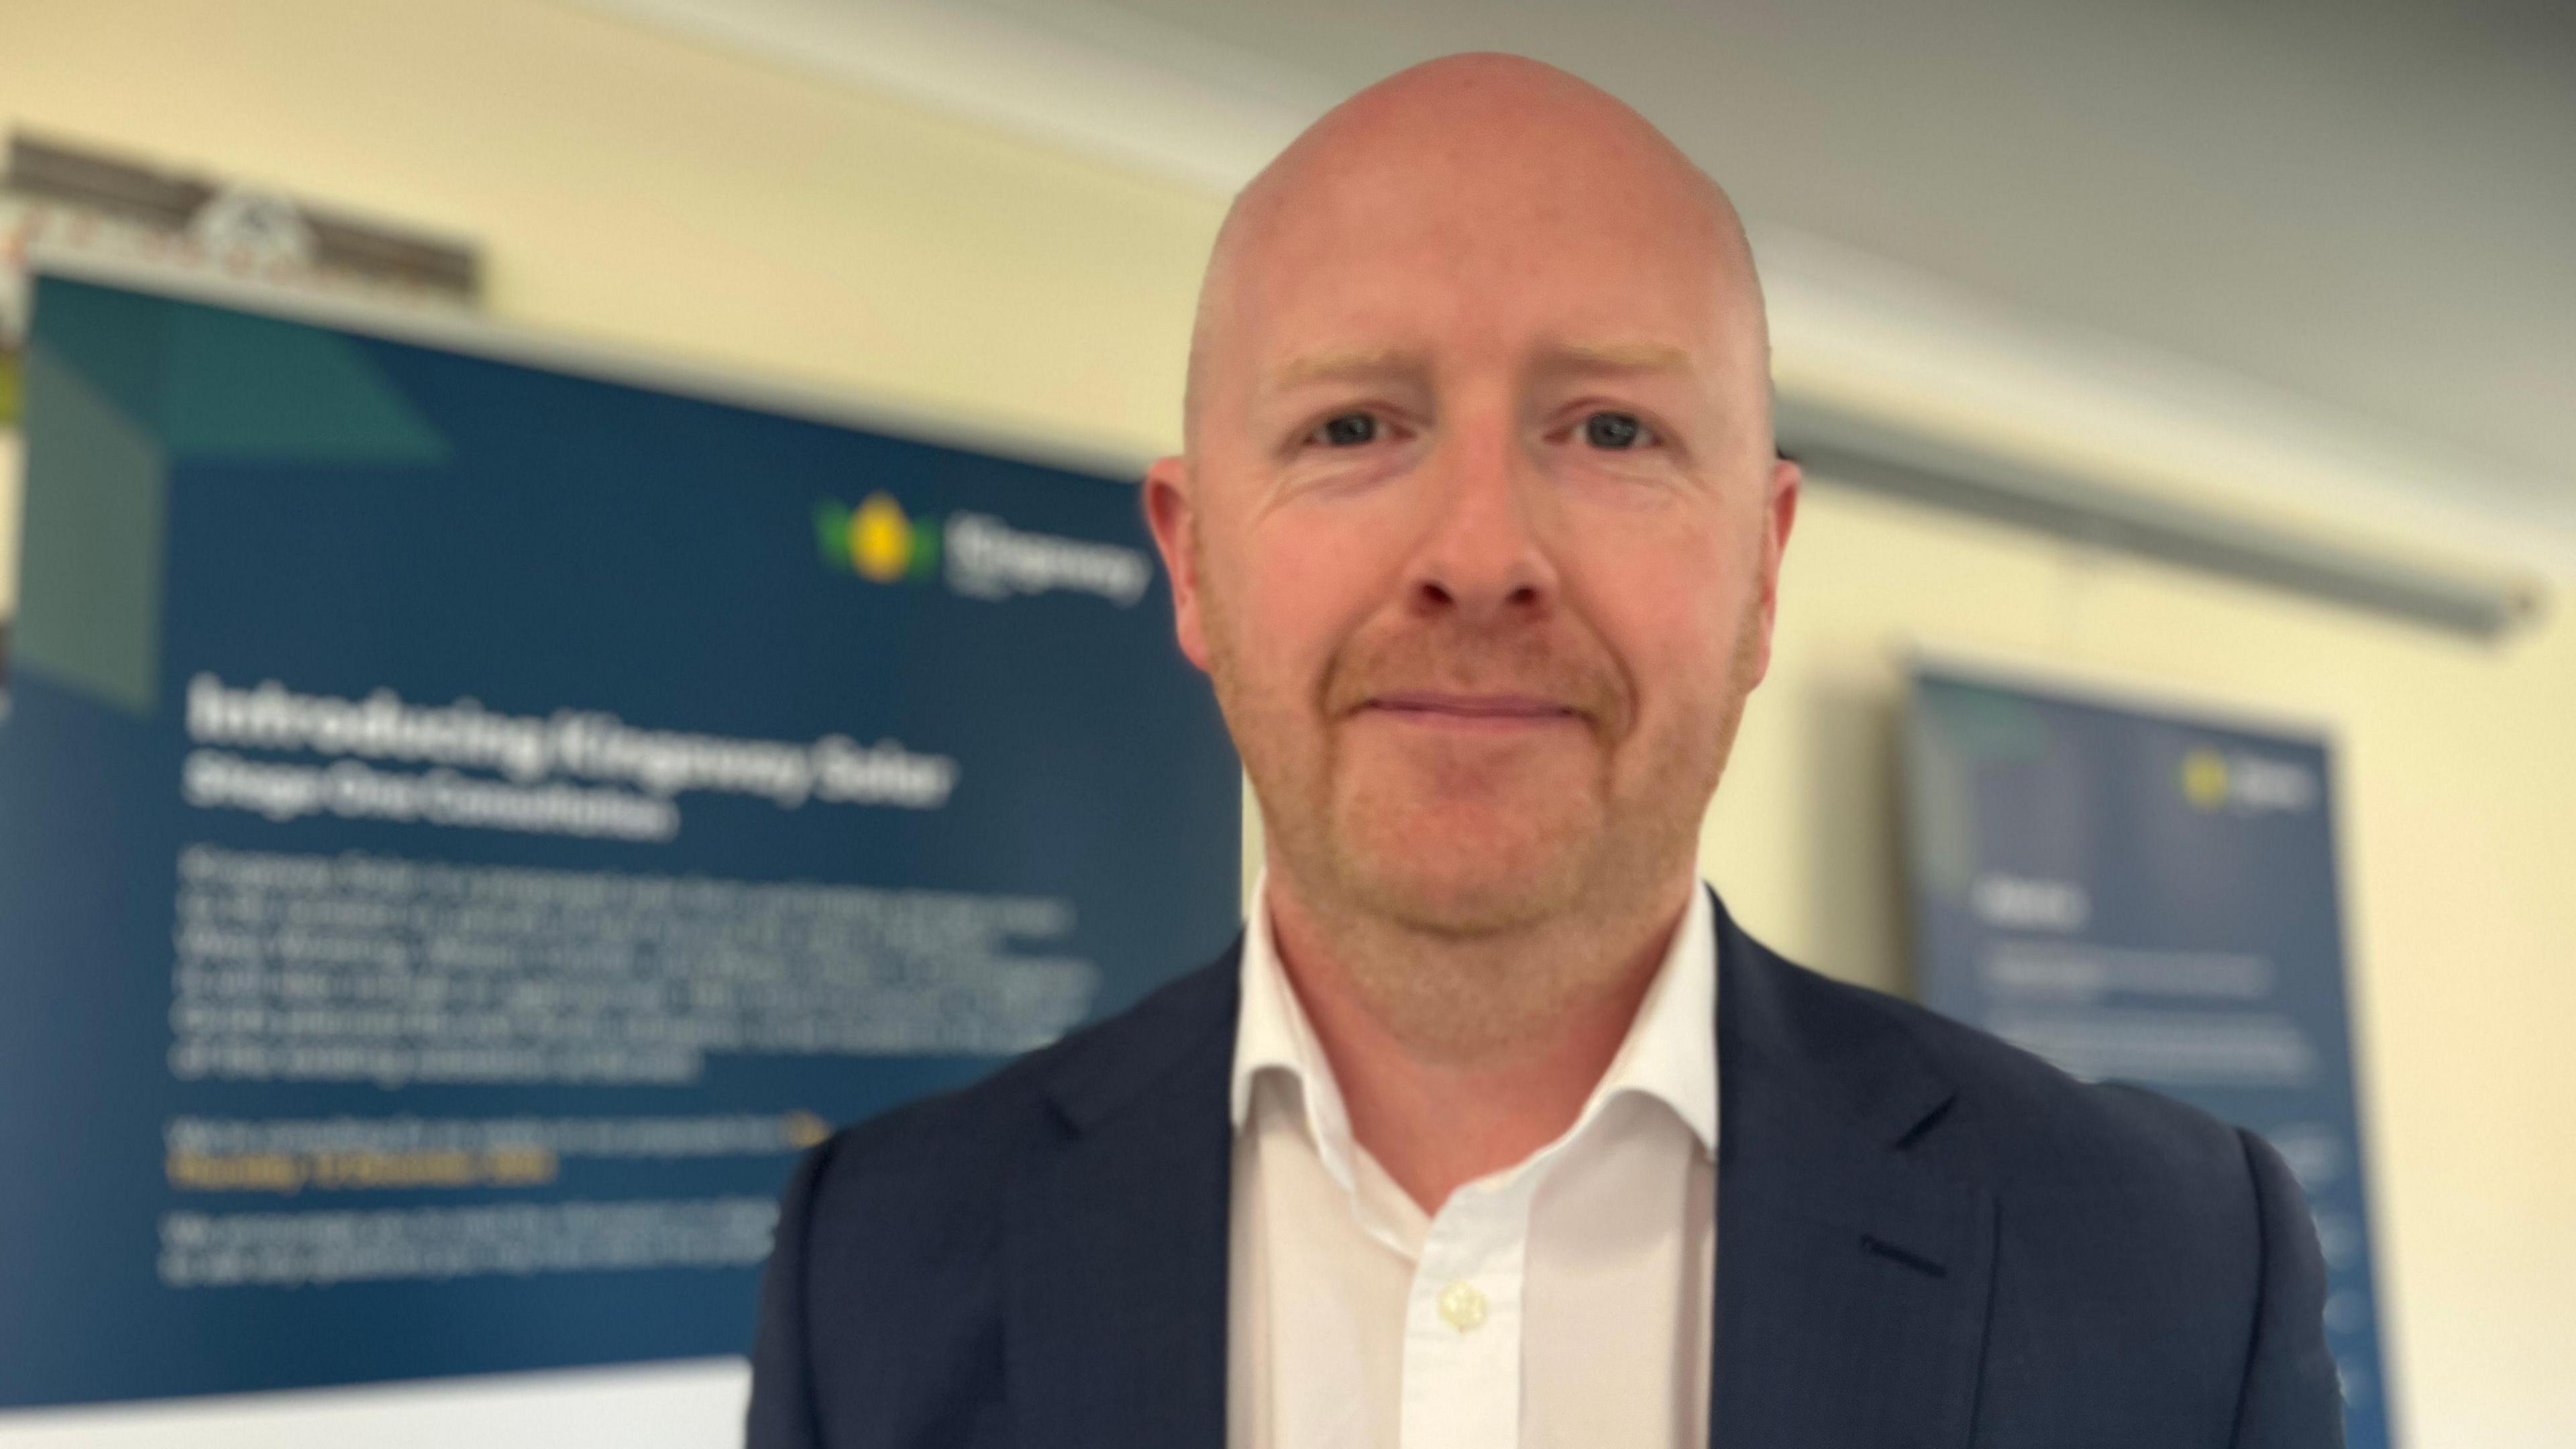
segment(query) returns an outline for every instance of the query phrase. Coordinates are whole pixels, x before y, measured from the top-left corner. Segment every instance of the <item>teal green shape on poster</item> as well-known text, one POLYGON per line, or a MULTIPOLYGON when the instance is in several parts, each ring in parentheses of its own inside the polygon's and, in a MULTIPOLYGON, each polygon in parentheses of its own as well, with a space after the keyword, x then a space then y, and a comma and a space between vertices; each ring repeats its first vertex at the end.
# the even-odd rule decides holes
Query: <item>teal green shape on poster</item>
MULTIPOLYGON (((158 438, 161 413, 164 343, 173 304, 164 299, 41 275, 35 279, 28 350, 44 350, 58 366, 81 379, 97 397, 158 438)), ((36 412, 43 400, 35 381, 31 359, 23 425, 32 435, 38 426, 36 412)))
POLYGON ((447 442, 379 371, 359 342, 309 326, 183 304, 172 309, 167 337, 162 421, 164 441, 175 458, 352 464, 437 464, 447 457, 447 442))
POLYGON ((39 669, 100 701, 139 716, 151 714, 157 695, 167 503, 166 454, 110 393, 41 339, 28 350, 26 455, 19 611, 13 630, 11 666, 39 669))
POLYGON ((37 279, 30 346, 42 345, 130 419, 147 428, 174 463, 194 459, 357 464, 436 464, 449 453, 446 440, 378 369, 361 341, 326 329, 62 278, 37 279))
POLYGON ((66 279, 39 277, 26 356, 22 563, 11 663, 39 670, 114 707, 144 716, 156 707, 169 487, 172 468, 193 460, 346 466, 437 464, 448 455, 447 441, 381 373, 360 341, 302 325, 66 279))

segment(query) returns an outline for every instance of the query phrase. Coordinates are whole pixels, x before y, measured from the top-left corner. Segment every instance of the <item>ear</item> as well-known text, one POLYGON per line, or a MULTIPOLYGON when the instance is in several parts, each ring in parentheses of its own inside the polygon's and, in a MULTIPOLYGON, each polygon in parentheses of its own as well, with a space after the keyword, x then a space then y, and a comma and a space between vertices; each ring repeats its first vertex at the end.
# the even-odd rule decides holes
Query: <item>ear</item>
POLYGON ((1776 458, 1765 484, 1758 580, 1759 652, 1754 678, 1757 683, 1767 673, 1776 614, 1777 590, 1781 566, 1796 516, 1803 475, 1796 461, 1783 456, 1776 458))
POLYGON ((1189 467, 1185 457, 1173 456, 1158 459, 1146 472, 1141 491, 1141 503, 1146 521, 1171 582, 1177 643, 1186 657, 1202 671, 1208 670, 1210 658, 1201 614, 1195 512, 1189 488, 1189 467))

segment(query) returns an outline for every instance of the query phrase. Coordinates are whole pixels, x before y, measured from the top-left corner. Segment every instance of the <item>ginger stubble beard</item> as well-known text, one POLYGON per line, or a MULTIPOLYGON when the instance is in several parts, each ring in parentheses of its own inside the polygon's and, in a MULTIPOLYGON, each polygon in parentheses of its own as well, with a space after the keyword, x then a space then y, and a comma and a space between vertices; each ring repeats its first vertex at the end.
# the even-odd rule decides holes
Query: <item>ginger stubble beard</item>
POLYGON ((1442 635, 1417 632, 1380 645, 1358 633, 1335 650, 1310 699, 1270 700, 1247 688, 1235 655, 1235 631, 1222 593, 1201 585, 1213 687, 1259 800, 1268 853, 1295 882, 1314 929, 1373 1020, 1428 1059, 1467 1064, 1544 1034, 1564 1013, 1626 984, 1636 948, 1631 932, 1667 927, 1672 880, 1692 868, 1703 815, 1721 777, 1763 656, 1760 608, 1742 610, 1714 733, 1685 730, 1661 743, 1633 738, 1636 692, 1606 648, 1574 661, 1536 635, 1533 644, 1472 642, 1444 653, 1442 635), (1389 803, 1359 798, 1344 779, 1337 724, 1376 685, 1471 688, 1491 680, 1526 688, 1541 679, 1559 688, 1551 697, 1579 704, 1599 746, 1589 825, 1575 840, 1545 840, 1529 868, 1467 887, 1443 889, 1400 859, 1406 828, 1371 830, 1359 814, 1389 803), (1653 744, 1663 758, 1635 774, 1636 798, 1621 798, 1613 762, 1620 747, 1653 744), (1311 773, 1294 756, 1305 722, 1278 718, 1301 705, 1324 723, 1311 773), (1390 673, 1389 663, 1429 665, 1415 672, 1390 673), (1516 933, 1538 949, 1509 949, 1516 933))

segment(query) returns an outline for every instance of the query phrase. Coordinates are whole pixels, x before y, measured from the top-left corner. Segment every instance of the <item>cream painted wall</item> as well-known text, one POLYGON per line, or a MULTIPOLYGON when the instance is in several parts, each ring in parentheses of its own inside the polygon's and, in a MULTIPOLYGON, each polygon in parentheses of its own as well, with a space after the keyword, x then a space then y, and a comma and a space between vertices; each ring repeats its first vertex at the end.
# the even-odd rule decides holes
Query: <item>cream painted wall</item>
POLYGON ((1223 201, 1026 145, 894 103, 724 58, 592 11, 533 0, 447 0, 427 6, 376 0, 117 0, 80 4, 0 0, 0 121, 289 189, 480 242, 490 258, 490 311, 511 323, 855 391, 913 409, 1058 433, 1091 446, 1141 453, 1176 430, 1182 356, 1197 270, 1223 201))
MULTIPOLYGON (((682 44, 582 10, 527 0, 271 0, 258 4, 0 0, 0 121, 240 175, 476 238, 489 250, 492 312, 515 324, 831 388, 922 413, 1061 436, 1071 445, 1140 455, 1172 441, 1195 271, 1222 207, 1217 198, 682 44)), ((2004 653, 2333 721, 2338 732, 2345 873, 2398 1411, 2412 1445, 2486 1449, 2559 1443, 2576 1412, 2576 1056, 2563 1037, 2576 1016, 2576 770, 2565 747, 2576 712, 2576 627, 2562 619, 2498 649, 2473 646, 1820 487, 1811 491, 1789 559, 1777 668, 1755 703, 1703 845, 1707 870, 1754 929, 1828 971, 1898 985, 1904 952, 1892 780, 1897 645, 1906 638, 2004 653)), ((208 1442, 214 1420, 185 1409, 0 1423, 0 1445, 208 1442)), ((508 1425, 570 1422, 460 1391, 334 1400, 432 1437, 452 1402, 457 1432, 506 1441, 508 1425)), ((682 1394, 696 1410, 635 1413, 626 1443, 707 1444, 740 1379, 698 1370, 682 1394)), ((245 1443, 351 1442, 358 1421, 236 1405, 222 1422, 245 1443)), ((546 1402, 612 1415, 639 1395, 579 1378, 546 1402)))

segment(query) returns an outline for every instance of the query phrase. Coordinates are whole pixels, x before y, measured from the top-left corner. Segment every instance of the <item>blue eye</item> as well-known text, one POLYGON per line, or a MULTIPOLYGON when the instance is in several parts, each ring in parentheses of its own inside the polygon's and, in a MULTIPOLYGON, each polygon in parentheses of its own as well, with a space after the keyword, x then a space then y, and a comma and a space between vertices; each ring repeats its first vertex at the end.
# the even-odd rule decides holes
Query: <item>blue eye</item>
POLYGON ((1379 434, 1378 418, 1368 413, 1346 413, 1328 419, 1309 435, 1309 442, 1318 442, 1329 447, 1350 447, 1363 445, 1375 441, 1379 434))
POLYGON ((1593 413, 1585 418, 1583 426, 1585 441, 1592 447, 1607 450, 1629 450, 1651 442, 1653 435, 1638 418, 1631 414, 1605 411, 1593 413))

